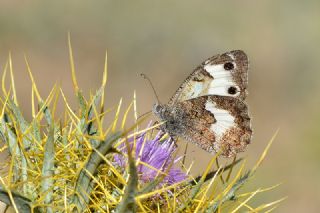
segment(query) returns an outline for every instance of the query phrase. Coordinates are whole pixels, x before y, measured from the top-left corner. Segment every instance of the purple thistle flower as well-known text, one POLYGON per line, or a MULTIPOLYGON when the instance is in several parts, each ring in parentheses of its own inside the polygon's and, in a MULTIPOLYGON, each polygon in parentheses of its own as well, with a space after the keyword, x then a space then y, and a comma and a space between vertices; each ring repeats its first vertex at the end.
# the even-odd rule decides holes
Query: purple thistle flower
MULTIPOLYGON (((139 176, 139 180, 144 183, 154 180, 157 176, 166 172, 168 173, 164 178, 162 184, 166 184, 170 185, 182 181, 188 177, 184 172, 177 168, 174 168, 174 164, 178 162, 180 158, 174 159, 173 153, 176 151, 176 147, 174 143, 171 138, 164 141, 160 141, 161 137, 161 134, 159 134, 152 140, 145 139, 145 134, 143 134, 136 139, 135 159, 137 160, 140 159, 144 163, 140 163, 137 167, 137 171, 139 176)), ((127 166, 127 157, 123 155, 117 154, 114 156, 116 164, 124 168, 127 166)), ((121 143, 118 148, 122 151, 126 153, 126 147, 125 143, 121 143)), ((133 144, 133 138, 129 138, 129 142, 132 147, 133 144)))

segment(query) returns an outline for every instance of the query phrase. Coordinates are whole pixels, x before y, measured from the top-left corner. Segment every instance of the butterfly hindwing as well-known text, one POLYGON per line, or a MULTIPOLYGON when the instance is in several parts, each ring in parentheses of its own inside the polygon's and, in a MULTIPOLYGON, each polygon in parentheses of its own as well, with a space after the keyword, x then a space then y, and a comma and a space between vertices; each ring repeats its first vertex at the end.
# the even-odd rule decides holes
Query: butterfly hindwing
POLYGON ((188 141, 192 142, 209 152, 217 152, 221 149, 224 156, 232 156, 238 152, 243 151, 250 142, 252 132, 251 130, 247 107, 242 101, 234 98, 225 96, 226 97, 213 95, 211 96, 204 96, 180 102, 174 105, 162 105, 162 110, 158 115, 161 119, 166 121, 163 127, 171 136, 180 136, 188 141))
POLYGON ((201 96, 210 95, 214 95, 234 97, 244 100, 246 96, 246 90, 248 82, 248 59, 246 55, 243 51, 239 50, 235 50, 223 54, 214 56, 210 58, 204 62, 194 70, 192 74, 185 80, 176 92, 169 102, 169 104, 174 104, 174 103, 194 98, 201 96))

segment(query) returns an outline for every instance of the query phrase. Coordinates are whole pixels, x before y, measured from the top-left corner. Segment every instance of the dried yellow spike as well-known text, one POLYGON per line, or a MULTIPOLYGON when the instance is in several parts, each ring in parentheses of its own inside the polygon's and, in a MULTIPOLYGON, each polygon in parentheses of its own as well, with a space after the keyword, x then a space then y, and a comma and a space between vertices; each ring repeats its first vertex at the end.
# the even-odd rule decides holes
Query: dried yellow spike
POLYGON ((204 192, 201 198, 195 211, 196 212, 200 211, 202 206, 204 205, 205 201, 205 199, 209 198, 207 196, 207 194, 212 185, 216 179, 216 178, 220 172, 222 168, 221 167, 219 168, 218 169, 214 176, 210 181, 208 185, 204 187, 204 192))
POLYGON ((275 201, 265 204, 260 205, 260 206, 253 210, 257 211, 255 212, 260 212, 266 208, 268 208, 277 204, 278 204, 283 201, 287 199, 287 197, 282 197, 284 198, 281 198, 275 201))
POLYGON ((4 68, 2 76, 2 91, 5 96, 8 96, 5 86, 5 81, 7 70, 8 65, 8 61, 7 61, 4 68))
POLYGON ((121 126, 121 129, 124 130, 126 121, 127 119, 128 114, 133 104, 133 102, 131 102, 124 114, 121 126))
POLYGON ((66 106, 70 114, 74 116, 73 117, 77 120, 78 123, 80 120, 73 111, 69 105, 65 96, 61 88, 60 87, 60 91, 66 106))
POLYGON ((32 91, 34 91, 37 97, 39 103, 40 101, 41 103, 42 99, 37 88, 34 78, 32 74, 32 72, 26 56, 25 54, 24 57, 27 68, 32 84, 32 91))
POLYGON ((71 70, 73 85, 76 93, 78 93, 79 89, 76 77, 74 61, 73 53, 72 49, 71 40, 70 31, 68 34, 68 40, 69 54, 69 58, 71 70))
POLYGON ((103 74, 102 83, 102 88, 103 92, 102 90, 101 103, 101 109, 103 112, 104 108, 103 110, 104 106, 105 94, 105 89, 107 81, 108 73, 108 57, 107 50, 105 56, 105 61, 103 74))
POLYGON ((12 62, 11 53, 9 53, 9 67, 10 73, 11 85, 13 93, 14 103, 18 106, 19 106, 18 104, 16 92, 14 77, 13 70, 12 62))
POLYGON ((250 196, 244 201, 234 209, 231 213, 235 213, 236 212, 245 204, 257 194, 260 190, 259 188, 258 190, 257 190, 253 193, 252 194, 251 196, 250 196))
POLYGON ((119 116, 120 111, 122 103, 122 97, 119 102, 117 110, 115 116, 113 124, 112 131, 113 133, 116 129, 116 127, 119 116))
MULTIPOLYGON (((267 188, 261 189, 260 189, 259 193, 266 192, 274 189, 281 185, 281 183, 280 183, 278 184, 277 184, 273 186, 267 188)), ((237 196, 238 198, 245 197, 253 193, 254 192, 250 192, 248 193, 244 193, 237 196)))
POLYGON ((15 209, 15 212, 19 212, 14 199, 12 193, 10 189, 10 187, 5 187, 7 186, 2 177, 0 175, 0 181, 2 186, 4 186, 9 196, 9 197, 14 209, 15 209))
POLYGON ((271 146, 277 135, 279 131, 279 129, 278 129, 273 136, 267 145, 267 146, 263 152, 261 156, 254 167, 253 166, 252 172, 256 171, 256 170, 260 165, 265 158, 271 146))

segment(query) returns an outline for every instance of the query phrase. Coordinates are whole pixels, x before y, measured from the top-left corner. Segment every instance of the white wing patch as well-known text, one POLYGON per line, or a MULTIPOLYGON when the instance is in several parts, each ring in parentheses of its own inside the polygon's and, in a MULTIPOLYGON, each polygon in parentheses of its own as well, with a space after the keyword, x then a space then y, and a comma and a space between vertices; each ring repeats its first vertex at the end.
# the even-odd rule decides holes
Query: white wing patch
POLYGON ((205 109, 211 112, 214 116, 216 120, 216 122, 215 123, 211 125, 210 129, 215 133, 217 141, 218 140, 222 139, 221 138, 227 130, 235 126, 235 118, 226 110, 221 109, 217 108, 216 104, 210 101, 207 101, 205 107, 205 109))
MULTIPOLYGON (((211 95, 229 96, 234 97, 239 95, 240 93, 240 89, 233 80, 232 75, 230 71, 224 69, 224 64, 218 64, 210 65, 212 64, 208 64, 204 66, 204 68, 213 78, 213 79, 209 86, 208 93, 211 95), (237 89, 237 93, 233 94, 229 94, 228 91, 229 87, 236 87, 237 89)), ((233 62, 234 66, 236 66, 235 62, 234 64, 233 62)))

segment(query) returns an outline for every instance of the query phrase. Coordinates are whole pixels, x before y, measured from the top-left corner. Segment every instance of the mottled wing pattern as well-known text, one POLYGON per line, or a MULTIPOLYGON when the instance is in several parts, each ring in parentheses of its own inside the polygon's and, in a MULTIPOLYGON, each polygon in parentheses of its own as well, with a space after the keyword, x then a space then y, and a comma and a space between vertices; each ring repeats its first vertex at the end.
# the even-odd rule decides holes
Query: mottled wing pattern
POLYGON ((244 150, 246 146, 250 143, 252 132, 250 124, 250 119, 247 107, 242 101, 234 98, 225 96, 225 97, 212 95, 214 96, 204 96, 180 102, 172 106, 167 105, 167 110, 169 115, 165 116, 167 120, 165 130, 171 135, 177 135, 182 137, 188 141, 192 142, 209 152, 216 152, 220 151, 223 156, 229 157, 234 155, 239 152, 244 150))
POLYGON ((169 102, 169 105, 175 104, 175 103, 194 98, 207 95, 218 95, 223 96, 236 97, 241 100, 245 99, 247 92, 246 90, 248 82, 248 59, 245 53, 241 50, 235 50, 223 54, 214 56, 210 58, 204 62, 194 70, 192 74, 183 82, 169 102))
POLYGON ((179 136, 199 146, 203 149, 209 152, 221 152, 222 156, 230 157, 243 150, 250 142, 252 134, 251 126, 247 106, 244 102, 247 94, 248 74, 248 59, 245 53, 240 49, 211 57, 194 70, 194 71, 182 84, 171 99, 168 104, 154 104, 153 112, 162 120, 166 121, 161 128, 172 136, 179 136))

